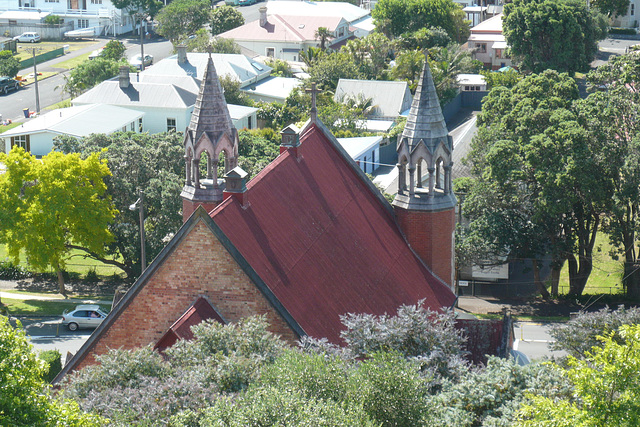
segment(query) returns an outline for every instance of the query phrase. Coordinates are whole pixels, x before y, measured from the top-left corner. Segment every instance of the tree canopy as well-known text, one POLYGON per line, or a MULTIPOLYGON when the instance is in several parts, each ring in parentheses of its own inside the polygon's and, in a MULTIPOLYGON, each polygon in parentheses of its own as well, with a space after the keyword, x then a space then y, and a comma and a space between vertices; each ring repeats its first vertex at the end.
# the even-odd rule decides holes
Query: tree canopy
POLYGON ((243 16, 237 9, 227 5, 225 5, 214 8, 211 14, 211 34, 214 36, 243 25, 245 21, 243 16))
POLYGON ((2 76, 15 77, 20 69, 20 62, 13 54, 10 50, 4 50, 0 52, 0 75, 2 76))
POLYGON ((113 207, 104 181, 110 174, 106 161, 100 160, 98 152, 82 160, 78 154, 49 153, 40 161, 16 145, 9 154, 0 153, 0 162, 6 164, 6 172, 0 176, 0 242, 6 244, 9 256, 18 265, 21 254, 26 255, 26 260, 31 266, 41 269, 51 267, 58 272, 60 292, 66 295, 62 275, 68 252, 75 245, 80 245, 97 254, 103 254, 105 245, 113 239, 108 227, 117 212, 113 207))
POLYGON ((611 18, 612 17, 626 15, 629 8, 630 0, 591 0, 590 5, 596 8, 602 13, 606 15, 611 18))
POLYGON ((49 386, 43 379, 44 373, 43 366, 32 351, 31 346, 19 322, 16 329, 11 325, 7 317, 0 315, 0 425, 7 426, 41 426, 52 427, 56 426, 87 427, 98 425, 105 421, 101 417, 83 413, 75 402, 68 400, 61 400, 52 398, 49 391, 49 386))
POLYGON ((127 63, 101 57, 98 57, 92 60, 85 60, 73 69, 68 76, 64 76, 65 80, 65 84, 62 89, 72 97, 76 97, 99 83, 118 75, 120 66, 131 66, 127 63))
POLYGON ((408 32, 414 32, 423 28, 440 27, 446 31, 450 38, 459 43, 465 42, 470 33, 469 22, 464 19, 464 13, 459 5, 450 0, 379 0, 372 14, 377 30, 392 38, 398 37, 408 32))
POLYGON ((138 188, 145 192, 145 225, 147 262, 153 259, 166 245, 166 239, 176 232, 182 223, 180 191, 184 181, 184 164, 181 132, 171 132, 162 134, 115 133, 110 135, 94 134, 81 140, 70 137, 63 137, 55 140, 54 149, 64 152, 79 152, 84 157, 99 156, 109 164, 112 174, 106 181, 106 191, 118 211, 109 227, 109 231, 113 237, 106 246, 106 254, 95 252, 80 242, 74 242, 78 249, 82 250, 94 259, 122 268, 128 276, 129 280, 133 280, 140 272, 140 249, 139 218, 137 212, 132 212, 127 208, 138 198, 138 188))
POLYGON ((105 46, 102 51, 100 57, 108 60, 119 61, 124 58, 124 53, 125 55, 126 48, 122 42, 118 40, 110 40, 105 46))
POLYGON ((163 7, 156 17, 159 24, 157 31, 162 36, 167 38, 174 44, 180 39, 193 34, 209 21, 211 14, 211 6, 209 1, 205 0, 175 0, 163 7))
POLYGON ((503 31, 513 60, 524 69, 537 73, 550 69, 571 73, 588 70, 590 64, 593 60, 597 51, 597 42, 605 36, 582 0, 515 0, 504 5, 503 31))

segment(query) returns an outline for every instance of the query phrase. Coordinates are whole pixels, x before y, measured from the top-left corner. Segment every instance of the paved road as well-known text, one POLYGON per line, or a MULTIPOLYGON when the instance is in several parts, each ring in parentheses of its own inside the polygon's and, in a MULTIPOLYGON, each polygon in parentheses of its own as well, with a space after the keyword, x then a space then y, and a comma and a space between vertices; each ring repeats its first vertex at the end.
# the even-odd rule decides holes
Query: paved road
MULTIPOLYGON (((110 39, 97 39, 96 43, 62 57, 37 65, 38 71, 57 71, 61 74, 39 81, 39 91, 41 112, 46 113, 45 108, 69 97, 64 93, 60 90, 65 83, 64 76, 70 72, 55 68, 56 64, 82 54, 93 51, 106 44, 110 39)), ((35 111, 35 85, 31 84, 19 90, 0 97, 0 113, 3 119, 9 119, 13 121, 24 120, 23 109, 28 107, 31 111, 35 111)), ((173 54, 173 48, 170 42, 164 39, 145 40, 144 48, 146 54, 152 54, 155 62, 173 54)), ((125 54, 127 58, 138 54, 140 50, 139 39, 122 39, 127 49, 125 54)), ((32 67, 21 71, 24 75, 33 72, 32 67)))
POLYGON ((514 349, 521 351, 527 355, 532 361, 536 360, 540 360, 544 358, 553 356, 558 357, 566 355, 566 352, 556 351, 551 351, 548 346, 554 340, 549 333, 552 324, 546 323, 546 324, 530 322, 515 322, 514 327, 515 342, 514 343, 514 349))

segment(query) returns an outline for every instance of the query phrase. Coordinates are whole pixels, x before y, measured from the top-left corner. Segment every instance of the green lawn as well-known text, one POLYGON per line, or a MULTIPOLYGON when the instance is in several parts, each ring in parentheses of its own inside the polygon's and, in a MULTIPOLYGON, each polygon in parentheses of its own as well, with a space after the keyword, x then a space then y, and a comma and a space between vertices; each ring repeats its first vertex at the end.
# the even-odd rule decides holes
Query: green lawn
POLYGON ((21 61, 27 59, 32 56, 32 52, 24 50, 24 47, 31 48, 35 47, 41 49, 37 54, 45 53, 62 47, 66 45, 69 45, 68 51, 75 51, 94 44, 97 46, 100 42, 92 41, 76 41, 72 42, 50 41, 44 41, 37 44, 23 43, 18 43, 16 58, 21 61))
POLYGON ((88 59, 90 53, 86 53, 56 64, 55 68, 67 69, 68 70, 72 69, 76 67, 81 63, 88 59))
MULTIPOLYGON (((76 273, 83 277, 90 271, 95 269, 98 276, 105 277, 111 277, 115 274, 124 277, 124 273, 120 268, 110 265, 105 264, 99 261, 89 258, 85 258, 82 251, 76 250, 72 250, 67 258, 66 269, 69 273, 76 273)), ((0 244, 0 260, 3 260, 7 258, 6 246, 0 244)), ((20 265, 27 268, 25 257, 21 257, 20 265)), ((53 272, 50 270, 48 271, 36 271, 39 273, 53 272)))
MULTIPOLYGON (((27 300, 3 298, 2 303, 7 309, 11 315, 27 315, 50 316, 62 315, 63 312, 72 310, 77 304, 82 304, 82 300, 74 299, 55 301, 27 300)), ((110 305, 101 304, 100 306, 107 314, 110 310, 110 305)))
MULTIPOLYGON (((623 289, 621 281, 623 272, 623 263, 621 260, 615 261, 608 255, 611 248, 607 235, 601 232, 597 236, 594 252, 594 266, 584 291, 584 294, 613 294, 622 293, 623 289)), ((559 284, 560 286, 560 294, 567 294, 569 287, 569 279, 568 266, 566 262, 562 270, 559 284)))

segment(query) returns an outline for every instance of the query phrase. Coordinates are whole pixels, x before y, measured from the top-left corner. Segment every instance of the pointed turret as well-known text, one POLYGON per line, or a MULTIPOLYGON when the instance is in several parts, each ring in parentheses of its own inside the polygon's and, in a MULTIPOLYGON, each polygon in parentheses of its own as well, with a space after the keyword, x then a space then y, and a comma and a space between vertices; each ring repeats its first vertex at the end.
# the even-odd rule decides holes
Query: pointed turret
POLYGON ((186 170, 186 180, 181 195, 183 199, 183 220, 187 219, 198 205, 202 205, 209 212, 223 200, 223 192, 224 182, 217 177, 218 161, 220 153, 224 153, 224 173, 236 167, 238 155, 238 134, 233 125, 219 80, 210 53, 190 123, 186 130, 184 139, 186 170), (204 152, 206 156, 206 178, 200 178, 200 160, 204 152))
POLYGON ((425 63, 404 130, 397 143, 398 163, 398 192, 393 202, 399 224, 411 246, 433 272, 449 285, 453 285, 453 235, 455 227, 455 210, 456 200, 452 190, 451 178, 453 142, 448 132, 426 56, 425 63))

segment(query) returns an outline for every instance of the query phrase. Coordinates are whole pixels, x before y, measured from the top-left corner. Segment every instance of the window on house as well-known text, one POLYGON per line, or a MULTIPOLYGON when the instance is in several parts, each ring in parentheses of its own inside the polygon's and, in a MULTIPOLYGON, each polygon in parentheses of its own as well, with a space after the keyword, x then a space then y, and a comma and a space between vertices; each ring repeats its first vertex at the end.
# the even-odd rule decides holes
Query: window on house
POLYGON ((635 10, 635 4, 631 3, 630 6, 630 15, 633 16, 634 16, 635 10))
POLYGON ((102 4, 102 0, 91 0, 91 4, 102 4))
POLYGON ((372 171, 375 170, 376 166, 375 161, 376 163, 375 151, 372 151, 372 171))
POLYGON ((338 33, 338 37, 343 37, 345 33, 344 27, 340 27, 342 28, 339 28, 338 33))
POLYGON ((266 50, 266 56, 269 57, 275 57, 275 48, 271 47, 267 47, 266 50))
POLYGON ((78 28, 89 28, 89 23, 88 19, 78 19, 78 28))
POLYGON ((59 0, 45 0, 46 3, 59 3, 59 0))
POLYGON ((252 118, 250 115, 248 118, 248 129, 252 129, 252 118))
POLYGON ((485 43, 477 43, 476 45, 478 53, 486 53, 487 51, 487 44, 485 43))
POLYGON ((364 171, 366 174, 367 170, 367 158, 365 155, 363 162, 364 171))
POLYGON ((127 127, 125 125, 121 130, 123 131, 121 132, 126 132, 127 131, 127 127))
POLYGON ((173 131, 177 131, 176 120, 175 118, 167 118, 167 132, 173 131))
POLYGON ((139 118, 138 121, 138 130, 141 134, 143 131, 143 123, 142 118, 139 118))
POLYGON ((132 122, 130 124, 130 131, 133 132, 135 131, 135 124, 136 123, 132 122))
POLYGON ((9 20, 8 23, 10 25, 17 25, 17 21, 15 20, 9 20))
POLYGON ((30 152, 30 136, 28 135, 18 135, 20 136, 11 137, 11 148, 12 148, 17 145, 17 146, 22 147, 25 151, 30 152))

